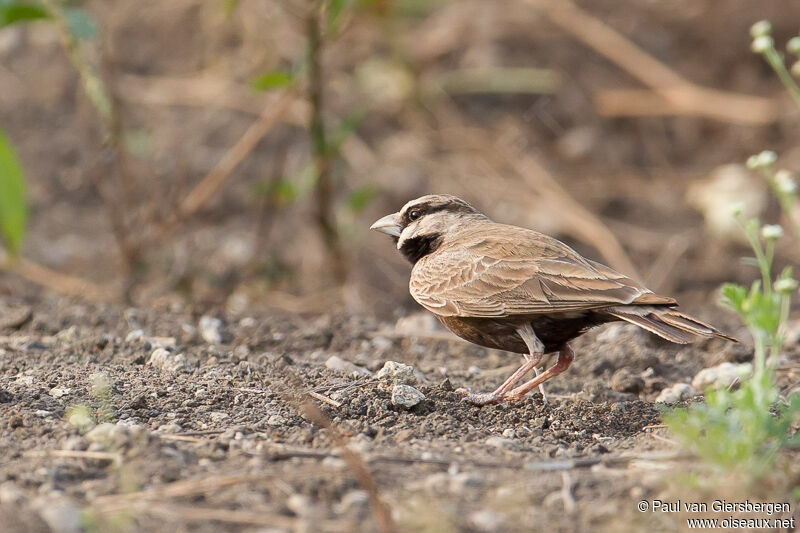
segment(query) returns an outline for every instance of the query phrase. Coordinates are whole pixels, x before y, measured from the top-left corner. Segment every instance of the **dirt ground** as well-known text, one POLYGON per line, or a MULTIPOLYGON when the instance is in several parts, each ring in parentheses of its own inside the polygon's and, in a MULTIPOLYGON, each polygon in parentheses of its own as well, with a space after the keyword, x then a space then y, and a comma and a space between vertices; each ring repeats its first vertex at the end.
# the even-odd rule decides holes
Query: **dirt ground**
MULTIPOLYGON (((97 119, 54 29, 43 23, 0 31, 0 121, 26 170, 31 216, 23 256, 56 271, 95 282, 111 304, 59 297, 10 273, 0 272, 0 532, 179 532, 380 531, 381 501, 400 531, 457 532, 684 530, 683 515, 638 512, 641 500, 786 500, 785 486, 703 488, 704 469, 678 452, 661 420, 660 391, 721 362, 747 363, 752 357, 747 331, 714 303, 724 281, 752 282, 757 273, 738 260, 750 252, 742 242, 710 230, 695 187, 729 164, 754 197, 767 187, 742 167, 748 156, 768 148, 780 153, 780 166, 800 170, 796 113, 770 67, 750 51, 749 25, 763 17, 772 20, 776 42, 783 43, 800 28, 800 4, 795 0, 577 2, 583 8, 691 82, 731 93, 762 96, 787 109, 769 124, 743 124, 694 116, 605 116, 598 111, 597 96, 616 90, 646 89, 638 80, 519 1, 396 2, 410 7, 389 21, 371 13, 354 16, 325 50, 326 114, 330 130, 353 112, 365 115, 331 166, 337 188, 335 211, 349 270, 344 290, 331 290, 330 263, 314 220, 311 192, 301 187, 309 150, 303 114, 291 114, 264 137, 207 204, 143 254, 129 308, 120 302, 121 258, 96 181, 125 210, 134 236, 170 214, 253 124, 271 96, 251 90, 250 79, 274 68, 292 66, 305 52, 304 1, 242 0, 230 15, 217 2, 89 0, 82 5, 97 20, 101 35, 86 47, 106 78, 120 117, 132 193, 126 197, 121 182, 110 177, 97 119), (548 200, 514 163, 529 156, 550 172, 569 197, 592 213, 617 239, 649 288, 680 300, 682 309, 743 340, 736 345, 717 340, 682 347, 663 342, 631 326, 605 325, 577 340, 573 367, 547 384, 548 404, 538 394, 521 404, 475 408, 461 402, 457 388, 491 391, 520 364, 517 356, 468 345, 441 330, 408 296, 408 265, 385 237, 367 230, 373 221, 423 193, 446 192, 464 197, 496 220, 554 234, 591 258, 606 261, 603 251, 573 230, 574 212, 548 200), (426 84, 453 71, 501 67, 547 68, 563 81, 554 93, 432 95, 365 84, 368 72, 426 84), (414 367, 413 384, 426 398, 410 409, 392 403, 393 383, 376 375, 388 360, 414 367), (273 205, 257 192, 277 176, 297 185, 297 198, 273 205), (350 195, 366 186, 373 196, 361 210, 350 208, 350 195)), ((783 393, 797 388, 800 326, 796 323, 778 377, 783 393)), ((779 221, 777 201, 765 201, 758 212, 766 223, 779 221)), ((778 248, 777 267, 797 262, 797 251, 778 248)))
POLYGON ((715 340, 688 347, 672 346, 631 327, 615 324, 593 331, 575 343, 577 358, 570 370, 548 384, 549 404, 537 394, 522 404, 478 408, 461 403, 457 386, 486 391, 496 386, 518 364, 517 357, 448 339, 423 314, 391 324, 363 316, 296 316, 266 313, 220 316, 219 330, 196 314, 158 310, 123 309, 52 298, 32 302, 6 297, 2 301, 8 321, 0 334, 0 406, 3 426, 0 438, 0 531, 55 531, 132 531, 377 531, 367 492, 352 467, 342 459, 341 445, 355 452, 369 472, 375 489, 401 530, 434 531, 629 530, 624 524, 678 530, 678 517, 645 517, 635 511, 637 501, 670 495, 664 469, 689 470, 692 464, 676 458, 653 398, 668 384, 689 381, 698 370, 724 360, 747 360, 748 348, 715 340), (405 363, 417 370, 415 385, 426 398, 411 409, 392 405, 390 383, 374 374, 388 361, 405 363), (315 401, 335 429, 321 429, 302 407, 306 390, 320 395, 315 401), (75 410, 84 405, 84 416, 106 424, 87 432, 75 410), (408 336, 410 324, 418 336, 408 336))

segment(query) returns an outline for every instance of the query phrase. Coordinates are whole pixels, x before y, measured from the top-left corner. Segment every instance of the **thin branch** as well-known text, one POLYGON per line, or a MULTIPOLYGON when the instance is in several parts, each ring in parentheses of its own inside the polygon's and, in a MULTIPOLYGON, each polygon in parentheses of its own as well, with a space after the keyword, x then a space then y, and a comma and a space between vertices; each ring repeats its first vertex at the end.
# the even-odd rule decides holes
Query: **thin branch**
POLYGON ((30 282, 61 294, 80 297, 90 301, 105 301, 112 300, 117 293, 116 289, 101 286, 86 280, 63 274, 23 257, 19 257, 12 260, 0 261, 0 270, 6 270, 15 274, 30 282))
MULTIPOLYGON (((774 101, 760 97, 733 93, 703 87, 687 80, 675 71, 645 52, 631 41, 608 25, 580 8, 569 0, 524 0, 543 14, 553 23, 599 53, 637 79, 654 90, 675 109, 681 110, 684 114, 693 114, 730 122, 759 125, 772 122, 778 118, 779 109, 774 101)), ((653 103, 648 101, 647 106, 652 108, 653 103)))
POLYGON ((323 114, 324 102, 324 77, 322 65, 323 36, 321 26, 321 18, 325 1, 312 1, 307 20, 308 56, 309 74, 308 95, 311 106, 311 117, 309 132, 317 179, 314 192, 315 212, 315 219, 330 257, 333 276, 340 285, 346 280, 346 263, 335 218, 334 205, 335 192, 332 180, 330 165, 331 154, 326 137, 326 128, 323 114))

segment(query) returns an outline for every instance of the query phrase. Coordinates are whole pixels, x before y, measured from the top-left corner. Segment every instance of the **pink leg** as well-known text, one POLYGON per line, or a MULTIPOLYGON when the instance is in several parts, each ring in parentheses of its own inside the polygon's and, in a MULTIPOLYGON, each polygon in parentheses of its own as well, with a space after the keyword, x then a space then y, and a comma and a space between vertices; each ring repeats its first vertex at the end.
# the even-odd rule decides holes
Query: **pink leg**
POLYGON ((560 351, 556 364, 535 378, 516 388, 503 396, 502 401, 515 401, 520 399, 531 390, 537 387, 545 381, 561 373, 569 367, 574 358, 574 353, 568 345, 564 344, 560 351))
POLYGON ((501 402, 504 398, 504 395, 510 390, 513 385, 534 368, 540 361, 542 354, 538 354, 538 356, 527 358, 523 365, 510 376, 501 386, 491 393, 469 393, 461 400, 478 406, 501 402))

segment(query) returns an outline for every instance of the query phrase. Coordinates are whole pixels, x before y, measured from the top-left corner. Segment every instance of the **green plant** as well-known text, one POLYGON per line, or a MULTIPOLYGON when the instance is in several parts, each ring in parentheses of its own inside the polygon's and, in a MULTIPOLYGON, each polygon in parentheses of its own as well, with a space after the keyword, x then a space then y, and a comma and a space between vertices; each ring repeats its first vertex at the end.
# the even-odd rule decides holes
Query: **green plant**
MULTIPOLYGON (((722 304, 740 316, 753 337, 754 349, 753 374, 749 379, 742 375, 743 383, 737 390, 713 389, 706 391, 705 402, 685 409, 675 409, 664 417, 666 423, 683 445, 703 459, 727 471, 742 470, 756 478, 769 474, 780 449, 788 444, 800 444, 800 435, 793 432, 793 426, 800 413, 800 394, 793 394, 788 398, 781 398, 775 377, 775 366, 785 342, 785 330, 790 311, 791 295, 798 288, 798 282, 792 278, 792 268, 787 267, 773 279, 773 266, 776 242, 783 236, 783 227, 776 225, 762 225, 758 219, 742 220, 741 209, 734 209, 734 214, 756 257, 745 259, 746 263, 759 267, 760 278, 748 288, 729 282, 722 287, 722 304)), ((748 158, 747 166, 761 175, 768 183, 779 202, 784 219, 800 245, 800 222, 797 212, 797 185, 788 170, 774 170, 778 155, 768 150, 748 158)), ((771 36, 771 25, 766 21, 759 21, 751 29, 753 51, 762 55, 774 70, 796 103, 800 108, 800 89, 791 74, 800 76, 800 60, 788 69, 771 36)), ((800 37, 794 37, 787 45, 788 52, 800 58, 800 37)))
POLYGON ((722 389, 708 389, 705 403, 692 406, 687 409, 674 409, 664 420, 682 444, 703 459, 726 470, 743 470, 756 477, 768 474, 780 448, 799 439, 791 434, 792 423, 800 413, 800 395, 796 394, 782 401, 776 384, 774 367, 784 343, 784 332, 789 313, 791 293, 797 288, 797 283, 791 276, 791 268, 787 267, 773 281, 772 274, 775 243, 783 235, 780 226, 770 225, 762 226, 756 218, 744 222, 738 213, 737 218, 753 249, 755 257, 750 263, 758 266, 762 277, 748 288, 732 283, 725 284, 722 289, 722 303, 740 316, 752 334, 754 345, 753 375, 736 390, 722 389))
POLYGON ((0 130, 0 239, 12 255, 16 255, 20 250, 24 237, 27 220, 27 209, 24 178, 22 168, 7 137, 0 130))

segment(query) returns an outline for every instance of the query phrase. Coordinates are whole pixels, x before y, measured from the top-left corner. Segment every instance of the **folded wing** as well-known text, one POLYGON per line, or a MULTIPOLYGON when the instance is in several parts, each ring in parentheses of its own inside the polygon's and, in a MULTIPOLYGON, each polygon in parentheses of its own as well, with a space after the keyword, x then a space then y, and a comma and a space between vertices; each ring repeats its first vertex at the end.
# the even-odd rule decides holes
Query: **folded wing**
POLYGON ((530 230, 497 224, 492 230, 460 237, 458 243, 443 247, 418 262, 413 270, 410 282, 410 291, 415 300, 430 311, 441 316, 491 317, 589 310, 615 305, 638 304, 674 306, 675 300, 656 295, 631 279, 601 264, 584 259, 572 249, 556 240, 530 230))

